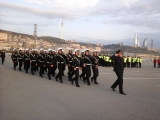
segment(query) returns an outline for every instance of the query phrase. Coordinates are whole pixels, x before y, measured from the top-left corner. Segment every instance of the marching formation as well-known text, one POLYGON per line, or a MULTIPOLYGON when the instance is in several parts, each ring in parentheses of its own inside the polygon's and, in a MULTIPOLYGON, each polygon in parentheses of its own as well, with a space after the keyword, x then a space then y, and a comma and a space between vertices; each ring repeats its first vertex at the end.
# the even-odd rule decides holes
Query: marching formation
POLYGON ((86 51, 81 51, 77 49, 73 50, 72 48, 69 49, 68 54, 65 55, 62 48, 58 48, 57 52, 54 50, 50 49, 46 50, 42 49, 39 49, 39 51, 36 49, 32 49, 30 52, 29 49, 25 49, 25 51, 19 50, 14 49, 13 52, 11 56, 12 62, 13 60, 13 67, 15 71, 17 66, 18 66, 19 71, 22 71, 22 65, 27 75, 29 71, 29 68, 31 73, 34 76, 36 71, 39 71, 39 76, 43 78, 44 71, 45 72, 47 72, 48 78, 50 80, 51 80, 51 76, 55 77, 55 80, 60 82, 63 83, 63 79, 62 76, 64 76, 64 72, 67 64, 68 68, 68 79, 71 83, 73 85, 75 81, 76 87, 80 87, 79 82, 79 78, 89 85, 91 85, 91 82, 94 82, 94 84, 98 84, 97 80, 98 74, 98 68, 99 62, 98 51, 96 50, 93 51, 93 55, 91 55, 89 49, 84 50, 86 51), (91 73, 91 69, 92 67, 93 76, 90 82, 91 73), (55 74, 55 72, 58 67, 58 74, 55 74), (82 70, 82 74, 80 76, 79 71, 80 70, 82 70))

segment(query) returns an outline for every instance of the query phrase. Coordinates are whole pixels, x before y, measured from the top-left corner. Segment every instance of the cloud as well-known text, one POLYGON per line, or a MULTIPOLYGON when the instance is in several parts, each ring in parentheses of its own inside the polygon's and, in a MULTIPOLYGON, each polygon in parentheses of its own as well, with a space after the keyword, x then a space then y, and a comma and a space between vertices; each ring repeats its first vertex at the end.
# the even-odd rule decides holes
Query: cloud
POLYGON ((113 24, 124 24, 134 26, 143 26, 156 29, 159 29, 160 25, 160 6, 159 8, 160 1, 158 0, 147 1, 141 0, 123 0, 119 2, 116 0, 117 2, 114 1, 114 3, 100 5, 99 7, 93 10, 90 14, 90 15, 94 16, 98 16, 102 15, 107 17, 101 21, 106 24, 110 23, 113 24), (122 2, 123 1, 125 2, 122 2))
POLYGON ((33 16, 44 17, 50 19, 60 18, 62 17, 62 13, 63 15, 66 19, 73 19, 74 17, 68 13, 63 11, 64 12, 57 10, 46 10, 38 8, 31 7, 22 5, 14 4, 10 3, 0 2, 0 9, 3 10, 7 10, 11 12, 17 12, 23 14, 31 14, 33 16))

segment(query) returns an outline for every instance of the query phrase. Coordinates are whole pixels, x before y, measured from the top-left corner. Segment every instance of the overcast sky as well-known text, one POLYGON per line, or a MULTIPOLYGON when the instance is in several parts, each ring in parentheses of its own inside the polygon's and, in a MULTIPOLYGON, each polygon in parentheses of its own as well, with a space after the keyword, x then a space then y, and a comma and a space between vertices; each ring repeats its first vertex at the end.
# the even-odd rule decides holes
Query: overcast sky
POLYGON ((154 41, 154 47, 160 48, 160 0, 0 0, 0 29, 8 30, 18 32, 29 34, 33 34, 34 28, 33 24, 37 23, 38 36, 52 36, 60 38, 61 34, 61 28, 62 14, 64 18, 64 39, 69 40, 69 39, 88 42, 107 44, 123 42, 126 45, 133 45, 134 35, 137 33, 141 46, 144 39, 147 38, 150 46, 151 39, 155 40, 154 41))

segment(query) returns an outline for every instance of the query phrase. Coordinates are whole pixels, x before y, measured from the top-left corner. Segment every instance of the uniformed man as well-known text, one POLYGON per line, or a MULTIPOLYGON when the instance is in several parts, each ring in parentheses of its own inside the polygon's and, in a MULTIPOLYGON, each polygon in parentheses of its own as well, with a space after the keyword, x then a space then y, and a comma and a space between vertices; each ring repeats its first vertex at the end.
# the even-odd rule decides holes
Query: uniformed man
POLYGON ((114 70, 117 76, 117 80, 115 82, 111 87, 113 90, 114 92, 116 88, 119 84, 119 90, 120 94, 125 95, 126 95, 123 91, 123 77, 124 67, 123 60, 124 62, 122 55, 122 50, 118 50, 116 53, 116 55, 112 56, 111 59, 115 61, 114 68, 114 70))
POLYGON ((73 70, 72 64, 73 60, 73 53, 72 55, 73 48, 69 48, 69 53, 67 55, 67 62, 66 60, 68 67, 68 78, 70 82, 72 79, 72 75, 74 71, 73 70))
POLYGON ((48 49, 48 54, 46 56, 46 60, 48 71, 48 79, 51 80, 51 75, 53 71, 52 71, 54 66, 53 62, 54 64, 53 59, 54 61, 52 53, 52 49, 48 49))
POLYGON ((76 87, 80 87, 78 79, 79 79, 79 73, 80 63, 79 54, 79 50, 77 49, 75 49, 73 58, 72 63, 72 65, 70 66, 72 66, 74 70, 75 78, 73 79, 71 79, 72 86, 73 85, 73 81, 75 81, 76 85, 76 87))
POLYGON ((52 49, 53 62, 54 65, 52 69, 52 76, 55 76, 56 72, 55 72, 57 68, 57 62, 56 55, 56 51, 52 49))
POLYGON ((31 70, 31 74, 34 75, 34 72, 36 68, 36 64, 37 60, 35 52, 35 49, 32 49, 30 56, 31 70))
POLYGON ((93 51, 92 61, 92 65, 93 77, 92 76, 91 81, 92 83, 94 79, 94 84, 98 84, 97 79, 97 78, 99 74, 98 66, 99 62, 99 59, 97 53, 99 52, 96 50, 93 51))
POLYGON ((64 57, 63 56, 62 52, 62 48, 58 48, 58 53, 56 57, 58 65, 58 69, 59 71, 56 77, 55 78, 57 82, 58 80, 59 79, 62 84, 63 82, 62 78, 63 72, 64 67, 63 69, 64 66, 66 61, 64 57))
POLYGON ((38 51, 40 51, 38 58, 37 58, 39 63, 40 69, 39 73, 40 77, 42 77, 43 79, 44 67, 47 67, 45 66, 46 60, 43 48, 42 48, 38 51))
POLYGON ((5 50, 3 49, 1 53, 0 52, 1 56, 2 64, 4 64, 5 58, 5 50))
POLYGON ((24 60, 23 58, 24 62, 24 63, 26 74, 28 73, 28 69, 30 68, 30 58, 29 49, 26 49, 26 53, 24 55, 24 60))
POLYGON ((15 49, 13 49, 13 54, 12 52, 11 58, 13 62, 13 67, 15 71, 16 69, 17 64, 18 66, 17 55, 18 57, 17 53, 17 50, 15 49))
POLYGON ((23 63, 23 59, 24 55, 23 56, 22 50, 19 50, 18 57, 19 69, 19 71, 21 71, 22 63, 23 63))
POLYGON ((139 58, 139 68, 141 68, 142 62, 142 58, 140 56, 139 58))
POLYGON ((62 55, 61 53, 62 56, 65 60, 65 64, 61 65, 63 66, 62 69, 63 73, 62 71, 62 76, 65 76, 64 73, 66 66, 67 57, 64 52, 62 48, 62 55))
POLYGON ((90 85, 90 80, 91 72, 91 68, 92 64, 91 57, 89 54, 89 49, 86 49, 85 52, 84 65, 83 65, 85 69, 86 76, 87 84, 90 85))
POLYGON ((80 66, 82 70, 82 72, 80 76, 80 80, 82 78, 84 82, 86 82, 85 79, 85 67, 83 66, 84 64, 84 57, 85 59, 84 51, 81 51, 80 66))
POLYGON ((39 57, 38 49, 35 49, 35 55, 36 59, 35 70, 34 69, 35 72, 38 71, 39 66, 38 55, 39 57))

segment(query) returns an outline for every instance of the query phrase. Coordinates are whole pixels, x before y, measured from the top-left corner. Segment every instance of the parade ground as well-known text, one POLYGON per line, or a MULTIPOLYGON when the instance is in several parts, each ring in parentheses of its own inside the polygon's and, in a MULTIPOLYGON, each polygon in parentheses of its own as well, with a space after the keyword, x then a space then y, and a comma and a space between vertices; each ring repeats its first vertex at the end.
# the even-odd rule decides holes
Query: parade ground
POLYGON ((12 62, 10 56, 6 55, 6 59, 3 66, 0 63, 0 120, 159 120, 160 118, 160 68, 153 68, 153 65, 151 61, 143 61, 142 68, 125 68, 124 75, 124 91, 127 95, 120 95, 117 87, 115 93, 110 87, 116 79, 116 75, 113 71, 113 68, 99 67, 99 75, 98 79, 99 85, 92 84, 89 86, 79 79, 80 88, 76 87, 69 82, 67 75, 68 69, 66 66, 65 75, 63 78, 63 84, 55 81, 54 77, 52 77, 52 80, 48 80, 46 72, 44 77, 40 79, 38 72, 33 76, 30 72, 27 75, 24 71, 13 70, 12 62))

